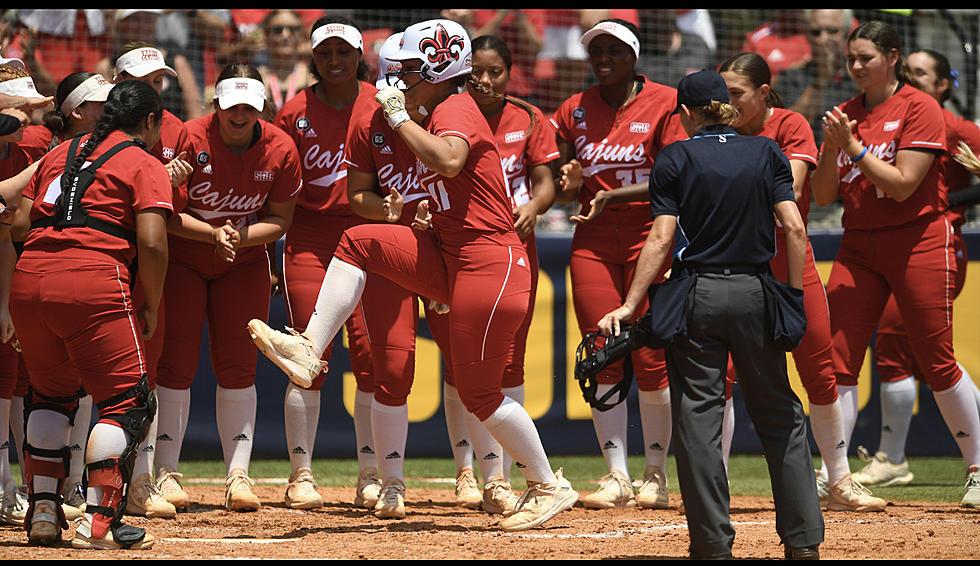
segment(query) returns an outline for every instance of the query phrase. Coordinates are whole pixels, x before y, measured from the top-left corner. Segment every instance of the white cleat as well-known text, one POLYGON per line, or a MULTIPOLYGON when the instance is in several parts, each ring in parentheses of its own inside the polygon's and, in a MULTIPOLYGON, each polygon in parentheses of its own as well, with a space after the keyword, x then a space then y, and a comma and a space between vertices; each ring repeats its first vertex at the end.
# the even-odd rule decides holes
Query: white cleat
POLYGON ((327 362, 323 362, 313 351, 313 346, 308 338, 292 329, 287 327, 289 334, 283 333, 273 329, 261 320, 251 319, 247 326, 251 339, 263 354, 280 368, 296 386, 306 389, 310 387, 319 374, 327 370, 327 362))

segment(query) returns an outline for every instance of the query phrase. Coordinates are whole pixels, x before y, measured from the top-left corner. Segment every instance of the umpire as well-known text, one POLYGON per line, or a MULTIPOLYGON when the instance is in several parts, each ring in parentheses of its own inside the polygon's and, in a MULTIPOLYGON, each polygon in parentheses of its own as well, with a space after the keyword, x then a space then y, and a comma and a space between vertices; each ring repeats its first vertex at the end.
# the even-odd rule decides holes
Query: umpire
POLYGON ((689 242, 675 261, 670 283, 684 291, 667 293, 674 307, 688 298, 684 308, 664 308, 664 296, 651 293, 651 314, 655 317, 677 311, 679 332, 665 348, 670 383, 678 476, 687 517, 691 558, 730 558, 734 537, 729 514, 729 491, 720 443, 725 395, 725 375, 729 353, 735 366, 748 413, 762 442, 770 473, 776 512, 776 528, 788 559, 817 559, 824 532, 802 406, 787 381, 785 347, 773 340, 773 286, 768 264, 775 252, 774 214, 787 232, 788 284, 801 297, 806 230, 795 202, 789 163, 773 140, 765 137, 739 136, 729 124, 736 115, 724 79, 714 71, 701 71, 684 77, 678 87, 677 113, 690 139, 671 144, 658 153, 648 184, 654 222, 639 259, 638 267, 624 305, 605 316, 598 325, 602 332, 619 334, 620 321, 629 321, 649 289, 655 275, 673 250, 677 226, 689 242))

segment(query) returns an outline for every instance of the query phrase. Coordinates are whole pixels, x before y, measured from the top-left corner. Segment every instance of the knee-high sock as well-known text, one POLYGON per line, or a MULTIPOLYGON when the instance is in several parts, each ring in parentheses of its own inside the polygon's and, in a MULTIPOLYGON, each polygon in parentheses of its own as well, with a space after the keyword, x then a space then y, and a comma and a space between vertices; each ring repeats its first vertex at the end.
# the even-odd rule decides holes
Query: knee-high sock
POLYGON ((520 470, 528 482, 555 482, 556 478, 551 468, 536 428, 531 418, 520 404, 513 400, 505 397, 503 403, 483 423, 493 436, 507 452, 511 454, 515 461, 521 464, 520 470))
POLYGON ((18 396, 14 395, 11 400, 10 419, 10 428, 16 451, 18 463, 20 461, 20 485, 26 484, 26 472, 23 460, 23 446, 25 437, 24 404, 23 396, 18 396))
POLYGON ((407 404, 396 406, 390 406, 374 401, 371 411, 371 426, 374 437, 374 444, 377 455, 378 473, 383 482, 393 479, 403 480, 403 467, 408 425, 408 413, 407 404))
POLYGON ((666 459, 671 437, 672 427, 670 401, 670 390, 669 386, 657 391, 638 391, 639 406, 643 432, 645 461, 646 466, 655 466, 666 472, 666 459))
POLYGON ((158 424, 156 442, 155 460, 154 464, 158 471, 164 467, 174 470, 178 469, 180 453, 188 421, 190 406, 190 389, 176 390, 157 385, 156 390, 158 402, 158 424))
POLYGON ((935 401, 950 431, 953 435, 960 449, 967 467, 980 465, 980 419, 970 386, 961 378, 949 389, 939 392, 934 392, 935 401))
POLYGON ((840 403, 842 420, 842 424, 846 442, 850 445, 850 440, 854 430, 858 416, 858 386, 843 386, 838 384, 838 398, 840 403))
MULTIPOLYGON (((505 387, 501 390, 504 395, 516 401, 523 406, 525 401, 525 394, 524 383, 520 385, 512 387, 505 387)), ((504 480, 509 483, 510 482, 513 460, 511 456, 504 451, 502 462, 502 469, 504 480)))
POLYGON ((978 411, 980 411, 980 389, 970 375, 962 365, 958 363, 958 365, 963 372, 963 376, 967 381, 967 383, 971 388, 978 407, 978 411))
POLYGON ((905 448, 917 394, 917 384, 913 375, 901 380, 893 382, 884 382, 880 383, 882 424, 880 434, 879 450, 887 455, 890 462, 900 465, 905 459, 905 448))
POLYGON ((476 416, 467 411, 465 419, 468 435, 471 440, 476 460, 478 464, 480 473, 484 483, 495 477, 503 477, 502 457, 504 450, 502 446, 485 424, 480 421, 476 416))
POLYGON ((0 427, 0 488, 6 487, 10 483, 11 477, 11 473, 9 456, 10 452, 9 424, 11 400, 0 398, 0 423, 3 423, 0 427))
POLYGON ((133 479, 137 478, 145 474, 149 474, 153 478, 154 470, 155 440, 157 435, 159 418, 158 413, 154 413, 145 438, 137 448, 137 453, 132 474, 133 479))
POLYGON ((374 402, 373 393, 365 392, 358 389, 355 393, 354 412, 355 438, 357 449, 357 457, 360 471, 370 468, 375 470, 379 469, 379 456, 375 448, 372 425, 372 409, 374 402))
POLYGON ((728 398, 726 402, 724 410, 722 432, 722 453, 724 465, 727 473, 730 452, 734 434, 735 424, 735 418, 733 402, 733 398, 728 398))
POLYGON ((316 438, 316 431, 320 410, 320 391, 308 390, 297 387, 290 383, 286 389, 284 403, 284 416, 285 432, 292 473, 301 468, 312 468, 312 456, 316 438))
POLYGON ((356 307, 363 291, 366 279, 366 272, 334 257, 327 268, 311 317, 304 333, 313 343, 315 352, 321 355, 356 307))
POLYGON ((473 468, 473 447, 467 430, 466 417, 468 413, 460 400, 457 389, 453 385, 443 382, 443 388, 444 410, 446 419, 447 431, 456 467, 457 476, 463 468, 473 468))
POLYGON ((254 430, 256 414, 256 391, 254 385, 249 387, 240 389, 228 389, 218 386, 216 392, 216 416, 219 434, 227 473, 236 468, 248 470, 254 437, 254 430))
POLYGON ((80 399, 78 405, 69 439, 69 446, 71 453, 71 457, 68 477, 65 482, 64 489, 70 489, 77 483, 81 483, 86 462, 85 456, 91 422, 93 403, 92 395, 86 395, 80 399))
POLYGON ((827 405, 809 404, 811 430, 826 468, 828 476, 828 485, 833 485, 850 473, 849 464, 847 458, 847 443, 844 439, 843 423, 840 398, 827 405))
MULTIPOLYGON (((627 458, 627 407, 625 402, 619 404, 607 411, 599 411, 592 408, 591 413, 599 445, 609 470, 618 470, 629 477, 627 458)), ((596 397, 600 398, 608 392, 615 385, 599 384, 597 388, 596 397)))
MULTIPOLYGON (((103 422, 98 422, 92 428, 84 459, 87 464, 118 457, 124 453, 129 441, 129 435, 119 426, 103 422)), ((93 506, 102 505, 104 487, 89 484, 86 493, 86 501, 89 509, 93 506)), ((92 521, 92 513, 85 512, 90 525, 92 521)))
MULTIPOLYGON (((50 450, 62 450, 68 445, 71 427, 67 416, 59 412, 46 409, 36 409, 31 412, 28 421, 25 425, 25 441, 35 448, 50 450)), ((58 478, 36 475, 32 479, 34 493, 46 492, 57 493, 58 485, 58 478)), ((61 463, 61 458, 50 458, 38 456, 31 457, 40 460, 61 463)))

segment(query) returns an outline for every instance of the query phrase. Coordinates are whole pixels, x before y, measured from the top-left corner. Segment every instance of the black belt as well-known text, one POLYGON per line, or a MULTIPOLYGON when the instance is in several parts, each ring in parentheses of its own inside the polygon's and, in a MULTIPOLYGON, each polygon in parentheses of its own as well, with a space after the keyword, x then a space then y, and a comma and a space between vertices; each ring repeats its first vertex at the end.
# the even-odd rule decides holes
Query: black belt
POLYGON ((689 273, 730 275, 737 274, 753 274, 766 273, 770 272, 770 267, 768 263, 760 264, 736 265, 720 265, 698 264, 684 263, 683 266, 689 273))

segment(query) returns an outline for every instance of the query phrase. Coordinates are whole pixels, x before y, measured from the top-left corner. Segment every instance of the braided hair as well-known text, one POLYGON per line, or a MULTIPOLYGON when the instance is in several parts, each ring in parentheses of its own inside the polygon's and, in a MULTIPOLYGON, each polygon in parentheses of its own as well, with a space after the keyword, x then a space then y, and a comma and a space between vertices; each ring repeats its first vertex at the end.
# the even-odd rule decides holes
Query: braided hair
MULTIPOLYGON (((485 96, 516 105, 525 111, 530 116, 530 123, 525 132, 525 136, 529 135, 536 124, 536 117, 533 106, 521 99, 501 93, 497 93, 480 83, 470 75, 466 75, 466 83, 477 92, 485 96)), ((495 51, 503 60, 509 74, 512 66, 512 55, 506 43, 498 36, 485 35, 475 38, 472 42, 472 52, 474 53, 480 50, 488 50, 495 51)))
MULTIPOLYGON (((109 91, 104 110, 90 136, 71 164, 67 168, 61 179, 62 191, 55 204, 56 214, 60 215, 64 205, 63 198, 70 191, 72 183, 87 159, 112 132, 118 130, 131 135, 138 133, 148 117, 153 114, 158 123, 162 118, 163 105, 160 97, 152 87, 139 81, 127 80, 116 85, 109 91)), ((141 140, 134 140, 140 145, 146 149, 141 140)))

